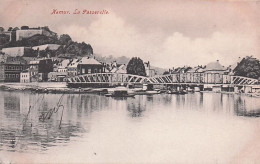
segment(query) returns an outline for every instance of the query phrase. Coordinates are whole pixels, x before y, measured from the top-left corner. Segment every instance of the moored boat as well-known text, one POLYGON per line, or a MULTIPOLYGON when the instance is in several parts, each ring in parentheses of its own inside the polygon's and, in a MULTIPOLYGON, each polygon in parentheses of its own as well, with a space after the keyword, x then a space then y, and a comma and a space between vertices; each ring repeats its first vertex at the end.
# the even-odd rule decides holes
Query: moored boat
POLYGON ((132 97, 136 96, 133 94, 129 94, 127 89, 126 89, 122 87, 118 87, 118 88, 113 89, 115 90, 110 90, 108 94, 105 94, 106 97, 132 97))
POLYGON ((165 93, 170 94, 183 94, 181 95, 186 94, 188 93, 184 90, 177 91, 175 90, 169 90, 165 93))

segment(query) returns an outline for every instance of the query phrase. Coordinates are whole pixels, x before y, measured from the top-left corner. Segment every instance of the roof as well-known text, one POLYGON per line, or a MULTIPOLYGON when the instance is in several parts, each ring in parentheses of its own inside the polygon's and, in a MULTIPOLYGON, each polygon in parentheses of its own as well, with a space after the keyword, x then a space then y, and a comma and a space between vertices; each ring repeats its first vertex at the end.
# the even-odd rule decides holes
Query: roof
POLYGON ((79 64, 83 64, 96 65, 102 65, 102 64, 93 58, 83 57, 79 63, 79 64))
POLYGON ((29 69, 26 69, 21 72, 22 73, 29 73, 29 69))
POLYGON ((30 49, 30 47, 26 47, 20 46, 22 47, 12 47, 2 48, 3 53, 5 50, 15 49, 19 50, 17 49, 27 49, 25 48, 30 49))
POLYGON ((70 62, 70 60, 68 59, 66 59, 64 60, 58 64, 58 68, 66 68, 70 62))
POLYGON ((221 70, 226 70, 226 68, 220 64, 218 60, 216 62, 212 62, 206 65, 205 71, 206 70, 207 71, 211 70, 212 72, 212 70, 217 71, 215 70, 221 71, 219 70, 223 71, 221 70))
POLYGON ((73 68, 77 67, 78 63, 79 65, 78 59, 72 59, 74 60, 70 63, 69 63, 68 67, 71 67, 69 68, 73 67, 75 67, 73 68))
POLYGON ((18 57, 12 57, 8 56, 4 62, 6 63, 4 64, 26 64, 26 59, 25 61, 22 57, 16 56, 18 57))
POLYGON ((117 68, 115 67, 111 70, 110 71, 111 73, 115 73, 117 70, 117 68))
POLYGON ((193 73, 191 72, 196 72, 200 67, 195 67, 191 69, 186 72, 193 73))
POLYGON ((46 44, 44 45, 36 46, 32 47, 32 49, 37 50, 39 47, 39 50, 46 50, 48 48, 50 50, 56 50, 61 46, 57 44, 46 44))
POLYGON ((239 57, 237 61, 229 67, 231 70, 234 70, 241 61, 242 59, 244 59, 239 57))
POLYGON ((39 60, 32 60, 34 61, 30 61, 30 64, 39 64, 39 60))

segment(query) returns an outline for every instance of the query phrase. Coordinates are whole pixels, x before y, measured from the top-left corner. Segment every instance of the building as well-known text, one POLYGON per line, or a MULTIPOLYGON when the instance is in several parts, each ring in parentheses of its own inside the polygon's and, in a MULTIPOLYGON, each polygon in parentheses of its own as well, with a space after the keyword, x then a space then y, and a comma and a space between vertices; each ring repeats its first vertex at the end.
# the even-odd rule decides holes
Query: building
POLYGON ((204 69, 204 76, 205 82, 210 83, 220 83, 222 81, 223 75, 228 73, 227 68, 223 66, 219 63, 219 60, 215 61, 217 62, 212 62, 206 65, 206 67, 204 69))
POLYGON ((57 44, 44 44, 46 45, 35 46, 31 48, 34 50, 38 50, 42 51, 47 49, 50 50, 56 50, 61 46, 57 44))
POLYGON ((2 31, 4 32, 0 32, 0 34, 2 34, 8 36, 9 36, 9 41, 11 41, 12 37, 12 31, 2 31))
POLYGON ((151 68, 150 62, 148 61, 149 62, 144 62, 145 69, 146 75, 146 76, 150 77, 155 76, 155 70, 151 68))
POLYGON ((58 35, 54 32, 50 31, 48 27, 46 25, 45 27, 31 28, 28 27, 25 29, 21 27, 21 29, 17 28, 18 29, 14 28, 12 31, 11 36, 12 39, 10 40, 15 40, 13 39, 14 37, 16 41, 17 41, 21 40, 25 38, 29 38, 35 35, 42 35, 49 36, 53 36, 58 35))
POLYGON ((27 70, 23 70, 20 74, 20 82, 23 83, 27 83, 31 82, 30 74, 29 69, 25 69, 27 70))
POLYGON ((67 69, 67 71, 68 77, 72 77, 77 75, 78 73, 77 68, 79 61, 79 59, 74 59, 68 64, 67 69))
POLYGON ((12 57, 21 56, 26 56, 30 54, 32 52, 30 47, 11 47, 9 48, 3 48, 2 51, 5 55, 14 56, 12 57))
POLYGON ((1 62, 0 65, 0 81, 3 82, 19 82, 20 80, 20 73, 24 70, 28 68, 27 62, 21 57, 7 57, 6 60, 1 62))
POLYGON ((29 65, 29 69, 31 80, 32 82, 37 81, 47 81, 48 79, 48 73, 53 72, 53 64, 51 59, 42 59, 38 60, 30 61, 29 65))
POLYGON ((66 81, 67 73, 68 72, 51 72, 49 73, 48 74, 48 81, 65 82, 66 81))
POLYGON ((239 57, 236 62, 228 67, 229 75, 234 75, 234 71, 235 69, 242 60, 244 58, 239 57))
POLYGON ((126 66, 127 65, 124 64, 120 65, 117 69, 116 73, 126 74, 127 73, 126 66))
POLYGON ((126 69, 126 65, 124 64, 119 64, 115 61, 112 62, 112 63, 105 66, 106 67, 105 70, 106 73, 108 69, 109 70, 111 70, 107 72, 115 73, 123 73, 123 74, 127 73, 126 69))
POLYGON ((43 30, 41 29, 25 29, 23 30, 16 30, 16 41, 21 40, 24 38, 28 38, 38 34, 41 35, 43 34, 43 30))
POLYGON ((219 63, 219 60, 215 61, 217 62, 212 62, 206 65, 205 70, 204 68, 204 73, 215 73, 224 74, 226 72, 227 68, 223 66, 219 63))
POLYGON ((59 63, 58 62, 57 68, 57 72, 66 72, 67 74, 67 68, 70 62, 70 60, 68 59, 66 59, 64 60, 59 63))
POLYGON ((78 63, 77 67, 78 75, 83 74, 97 73, 101 73, 105 72, 105 68, 104 65, 93 58, 85 57, 83 57, 78 63))

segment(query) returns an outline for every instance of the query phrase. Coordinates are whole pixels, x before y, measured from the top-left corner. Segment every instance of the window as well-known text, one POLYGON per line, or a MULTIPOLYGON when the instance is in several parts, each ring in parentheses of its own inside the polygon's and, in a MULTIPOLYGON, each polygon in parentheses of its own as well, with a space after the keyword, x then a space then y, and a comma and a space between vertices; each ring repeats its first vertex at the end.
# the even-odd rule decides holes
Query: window
POLYGON ((91 69, 89 67, 88 72, 89 73, 91 73, 91 69))
POLYGON ((19 74, 16 74, 16 78, 19 78, 19 74))
POLYGON ((85 68, 82 68, 82 74, 85 74, 85 68))

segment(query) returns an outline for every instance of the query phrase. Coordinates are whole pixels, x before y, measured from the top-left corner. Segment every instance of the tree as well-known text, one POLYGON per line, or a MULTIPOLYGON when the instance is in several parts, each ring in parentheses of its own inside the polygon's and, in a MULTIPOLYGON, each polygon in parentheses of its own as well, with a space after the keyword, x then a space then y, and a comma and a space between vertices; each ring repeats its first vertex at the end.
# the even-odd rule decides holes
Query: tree
POLYGON ((141 59, 138 57, 134 57, 128 62, 127 67, 126 69, 128 74, 140 75, 141 76, 146 76, 145 67, 143 62, 142 59, 141 59))
POLYGON ((0 33, 4 32, 6 30, 2 27, 0 27, 0 33))
POLYGON ((21 26, 21 30, 28 30, 29 28, 29 26, 21 26))
POLYGON ((252 57, 247 57, 242 59, 241 61, 234 70, 234 75, 238 76, 242 76, 251 78, 255 78, 256 79, 260 77, 260 64, 258 59, 254 58, 251 56, 252 57))
POLYGON ((71 37, 69 35, 65 34, 61 35, 59 39, 60 43, 60 44, 64 45, 68 45, 69 41, 72 41, 71 37))
POLYGON ((16 31, 20 29, 17 27, 16 27, 12 29, 12 31, 16 31))

